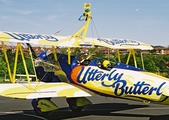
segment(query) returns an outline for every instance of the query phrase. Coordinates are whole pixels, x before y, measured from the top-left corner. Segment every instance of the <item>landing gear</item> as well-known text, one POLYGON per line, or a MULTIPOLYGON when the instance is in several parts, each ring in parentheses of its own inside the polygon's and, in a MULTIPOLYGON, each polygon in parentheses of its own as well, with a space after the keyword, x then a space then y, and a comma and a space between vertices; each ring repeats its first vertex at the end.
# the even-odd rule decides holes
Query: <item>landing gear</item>
POLYGON ((47 117, 50 112, 58 109, 58 106, 55 105, 50 99, 51 98, 47 98, 43 99, 33 99, 32 101, 32 105, 34 109, 35 114, 42 117, 47 117))
POLYGON ((38 116, 43 117, 47 117, 49 113, 50 112, 42 112, 40 108, 38 106, 38 99, 33 99, 31 105, 32 103, 32 105, 34 109, 34 113, 38 116))
POLYGON ((43 117, 47 117, 48 116, 50 112, 43 112, 39 109, 40 110, 34 109, 34 113, 38 116, 43 117))
POLYGON ((81 107, 77 106, 76 102, 76 98, 68 98, 66 99, 70 109, 72 110, 70 111, 77 112, 81 112, 84 107, 83 106, 81 107))
MULTIPOLYGON (((33 99, 32 101, 32 105, 34 109, 35 114, 42 117, 46 117, 50 114, 49 113, 58 109, 60 108, 50 100, 52 99, 50 98, 41 98, 39 99, 33 99)), ((79 97, 77 98, 67 98, 66 100, 68 104, 71 111, 76 112, 81 112, 85 106, 93 104, 88 99, 84 97, 79 97)))

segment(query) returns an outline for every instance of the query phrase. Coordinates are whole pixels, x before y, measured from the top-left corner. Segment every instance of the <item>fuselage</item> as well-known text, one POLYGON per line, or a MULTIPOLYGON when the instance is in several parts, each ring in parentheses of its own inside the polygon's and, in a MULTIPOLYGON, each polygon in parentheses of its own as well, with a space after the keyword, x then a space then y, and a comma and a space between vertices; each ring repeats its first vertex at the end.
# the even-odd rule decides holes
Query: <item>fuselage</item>
POLYGON ((120 62, 119 65, 115 66, 110 71, 101 69, 96 66, 78 66, 73 69, 71 73, 71 79, 77 84, 87 88, 106 95, 117 97, 141 101, 147 101, 165 104, 169 104, 169 101, 168 96, 164 95, 163 93, 166 89, 169 84, 169 83, 168 79, 155 74, 151 73, 126 65, 126 69, 123 64, 122 66, 124 67, 120 67, 120 62))
MULTIPOLYGON (((117 97, 134 100, 141 101, 146 101, 154 103, 167 104, 169 104, 169 98, 168 100, 169 92, 167 91, 169 84, 169 79, 143 70, 132 66, 121 63, 118 63, 112 68, 108 70, 102 69, 97 65, 97 60, 94 60, 89 63, 91 64, 85 65, 81 65, 77 63, 77 57, 72 57, 72 63, 69 65, 67 62, 67 56, 65 55, 59 55, 61 54, 57 55, 60 56, 58 60, 59 62, 58 66, 59 65, 61 69, 65 74, 64 75, 69 81, 79 85, 88 89, 104 95, 115 97, 117 97)), ((51 73, 53 77, 52 76, 49 80, 49 76, 47 79, 51 82, 57 82, 62 81, 62 76, 61 78, 57 72, 57 74, 53 74, 51 73)), ((45 70, 44 73, 42 71, 41 73, 45 74, 45 70)))

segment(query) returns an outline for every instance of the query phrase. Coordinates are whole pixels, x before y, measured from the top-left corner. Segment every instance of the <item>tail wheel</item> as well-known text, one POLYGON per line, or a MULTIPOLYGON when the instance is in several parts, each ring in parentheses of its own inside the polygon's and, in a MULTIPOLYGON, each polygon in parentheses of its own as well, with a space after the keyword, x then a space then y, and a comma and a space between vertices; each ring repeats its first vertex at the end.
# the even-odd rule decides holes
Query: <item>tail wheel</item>
POLYGON ((81 112, 84 107, 80 107, 76 105, 76 99, 74 98, 67 98, 67 102, 69 105, 69 109, 70 107, 71 111, 76 112, 81 112))

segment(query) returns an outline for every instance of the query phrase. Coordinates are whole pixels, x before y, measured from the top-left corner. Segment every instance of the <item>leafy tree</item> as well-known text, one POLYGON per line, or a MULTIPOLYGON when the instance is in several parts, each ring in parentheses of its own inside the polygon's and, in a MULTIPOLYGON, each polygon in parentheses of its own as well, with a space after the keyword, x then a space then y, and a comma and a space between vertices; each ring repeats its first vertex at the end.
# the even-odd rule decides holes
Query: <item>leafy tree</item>
POLYGON ((0 57, 0 76, 3 76, 7 74, 7 68, 6 63, 2 57, 0 57))
POLYGON ((153 60, 153 56, 151 54, 147 54, 145 55, 144 56, 144 61, 145 69, 150 72, 155 72, 159 69, 158 68, 153 60))
POLYGON ((95 59, 101 58, 105 58, 105 55, 102 53, 97 52, 92 58, 92 60, 95 59))
POLYGON ((8 50, 6 51, 8 58, 9 61, 11 61, 9 62, 14 61, 15 57, 15 53, 13 52, 11 51, 13 50, 8 50))
MULTIPOLYGON (((165 63, 168 62, 169 62, 169 55, 159 55, 155 54, 154 55, 155 51, 152 51, 152 54, 143 54, 145 69, 150 72, 160 72, 166 76, 166 73, 167 75, 169 69, 166 67, 165 63)), ((7 68, 4 56, 0 56, 0 76, 3 76, 8 73, 7 70, 7 68)), ((19 53, 18 57, 17 70, 16 72, 19 74, 25 74, 24 64, 23 66, 23 64, 21 55, 19 53)), ((28 54, 24 54, 27 66, 27 67, 29 74, 34 74, 33 65, 32 67, 32 62, 29 55, 28 54)), ((11 50, 7 50, 8 59, 10 64, 11 70, 13 72, 15 56, 15 52, 14 54, 11 50)), ((136 54, 137 66, 140 68, 142 68, 142 63, 140 55, 140 53, 138 53, 136 54)), ((105 58, 107 59, 105 55, 103 53, 97 52, 92 59, 105 58)), ((121 57, 121 62, 126 63, 128 56, 128 54, 122 54, 121 57)), ((110 61, 114 62, 118 61, 116 55, 111 55, 110 57, 110 61)), ((131 57, 129 61, 129 64, 134 66, 133 56, 131 54, 131 57)), ((66 49, 65 50, 66 52, 66 49)))
POLYGON ((153 60, 158 68, 159 72, 164 72, 168 71, 167 66, 166 68, 165 61, 167 60, 164 59, 164 55, 154 55, 153 58, 153 60))
POLYGON ((31 59, 28 57, 30 56, 26 57, 25 61, 26 61, 28 72, 30 74, 35 74, 33 69, 33 65, 31 59))

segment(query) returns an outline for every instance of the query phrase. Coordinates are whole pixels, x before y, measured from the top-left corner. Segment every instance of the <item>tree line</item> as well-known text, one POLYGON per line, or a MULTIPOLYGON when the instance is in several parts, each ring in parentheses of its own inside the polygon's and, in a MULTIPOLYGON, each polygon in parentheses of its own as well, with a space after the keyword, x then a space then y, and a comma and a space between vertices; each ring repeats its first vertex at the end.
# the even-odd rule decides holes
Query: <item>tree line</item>
MULTIPOLYGON (((158 74, 165 77, 169 77, 169 56, 167 53, 166 55, 162 54, 156 54, 156 53, 152 51, 148 54, 143 54, 144 67, 146 71, 158 74)), ((139 51, 136 55, 137 67, 143 69, 143 66, 141 57, 141 53, 139 51)), ((122 63, 126 63, 128 56, 128 54, 123 54, 119 57, 121 57, 121 61, 122 63)), ((118 56, 114 55, 109 57, 110 61, 115 62, 119 61, 117 59, 117 57, 118 56)), ((134 66, 134 61, 133 56, 131 56, 128 64, 134 66)), ((102 57, 100 58, 105 57, 107 59, 103 54, 99 53, 97 53, 97 56, 102 57)))
MULTIPOLYGON (((169 55, 165 55, 157 54, 149 53, 151 54, 143 54, 144 62, 144 66, 146 71, 159 74, 165 77, 168 77, 169 67, 169 55)), ((1 50, 0 53, 0 77, 3 78, 6 76, 8 77, 7 64, 5 60, 5 58, 1 50)), ((18 57, 18 61, 17 65, 16 74, 25 74, 24 64, 23 66, 23 64, 21 55, 19 53, 18 57)), ((14 54, 11 50, 7 50, 7 52, 10 68, 12 72, 14 70, 15 52, 14 54)), ((29 74, 34 74, 34 72, 32 62, 29 54, 25 54, 25 58, 27 67, 29 74)), ((137 64, 138 68, 143 68, 140 55, 142 54, 138 53, 136 55, 137 64)), ((129 54, 124 54, 122 55, 121 56, 121 62, 125 63, 127 59, 128 55, 129 54)), ((100 58, 105 58, 107 59, 105 55, 101 53, 96 53, 95 57, 100 58)), ((117 56, 115 55, 111 55, 110 57, 110 61, 115 62, 117 62, 117 56)), ((129 65, 133 65, 134 67, 134 62, 132 56, 129 62, 129 65)))
MULTIPOLYGON (((3 55, 2 51, 0 51, 0 79, 4 78, 2 77, 8 77, 6 78, 10 77, 8 75, 7 65, 4 54, 3 55)), ((10 67, 12 73, 14 70, 15 54, 14 52, 11 51, 13 50, 8 50, 6 51, 10 67)), ((25 71, 21 55, 19 53, 18 58, 17 66, 16 73, 17 74, 25 74, 25 71)), ((29 74, 34 74, 34 72, 32 62, 30 58, 30 55, 29 54, 25 54, 25 59, 27 67, 29 74)))

